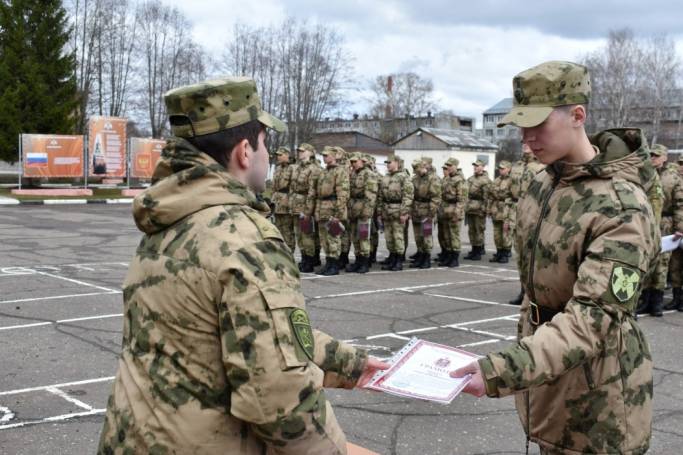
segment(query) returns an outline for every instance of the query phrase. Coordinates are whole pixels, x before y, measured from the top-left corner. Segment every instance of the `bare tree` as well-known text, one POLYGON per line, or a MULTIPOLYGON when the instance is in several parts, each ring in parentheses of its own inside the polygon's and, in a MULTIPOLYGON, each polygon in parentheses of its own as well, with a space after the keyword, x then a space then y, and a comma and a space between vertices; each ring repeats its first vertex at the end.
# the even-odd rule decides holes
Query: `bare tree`
POLYGON ((657 142, 660 134, 661 122, 665 114, 666 108, 674 102, 680 103, 677 87, 677 81, 679 77, 681 68, 681 62, 676 52, 674 42, 665 35, 659 35, 649 39, 644 46, 643 72, 645 89, 642 97, 650 119, 651 125, 647 132, 653 145, 657 142))
POLYGON ((433 98, 433 84, 431 80, 423 78, 412 72, 404 72, 377 76, 370 86, 372 93, 371 104, 372 102, 371 112, 374 117, 394 118, 409 115, 423 115, 438 108, 433 98))

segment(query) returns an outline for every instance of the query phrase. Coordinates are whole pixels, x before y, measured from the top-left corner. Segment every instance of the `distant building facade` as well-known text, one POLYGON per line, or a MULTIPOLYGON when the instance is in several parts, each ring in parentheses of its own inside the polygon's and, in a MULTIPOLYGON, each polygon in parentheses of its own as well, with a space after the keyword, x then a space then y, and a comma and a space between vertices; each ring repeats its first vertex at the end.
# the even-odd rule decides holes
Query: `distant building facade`
POLYGON ((498 128, 497 123, 512 109, 512 98, 504 98, 483 113, 483 125, 481 135, 486 139, 495 143, 498 143, 504 140, 521 140, 520 129, 512 125, 508 125, 498 128))

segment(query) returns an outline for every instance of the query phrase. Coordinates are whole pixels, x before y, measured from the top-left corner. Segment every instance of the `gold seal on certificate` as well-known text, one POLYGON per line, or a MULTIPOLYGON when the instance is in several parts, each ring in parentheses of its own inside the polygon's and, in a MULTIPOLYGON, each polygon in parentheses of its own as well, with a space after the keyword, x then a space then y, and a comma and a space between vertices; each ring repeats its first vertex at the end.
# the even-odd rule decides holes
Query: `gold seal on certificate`
POLYGON ((377 373, 366 387, 372 389, 395 395, 432 401, 448 404, 461 392, 470 380, 469 376, 462 378, 450 378, 449 373, 457 368, 467 365, 478 358, 477 355, 455 348, 413 338, 392 358, 390 368, 377 373))

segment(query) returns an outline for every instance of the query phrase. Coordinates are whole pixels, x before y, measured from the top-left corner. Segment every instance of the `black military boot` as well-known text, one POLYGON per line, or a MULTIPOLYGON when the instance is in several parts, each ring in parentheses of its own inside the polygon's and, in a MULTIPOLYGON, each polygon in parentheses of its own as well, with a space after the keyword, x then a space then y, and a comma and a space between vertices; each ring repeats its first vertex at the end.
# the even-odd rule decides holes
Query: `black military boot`
POLYGON ((524 297, 524 292, 522 288, 520 291, 520 292, 516 298, 508 302, 508 304, 513 305, 517 305, 517 306, 521 305, 524 297))
POLYGON ((464 259, 469 260, 470 260, 477 255, 478 247, 474 246, 472 246, 470 252, 468 252, 468 254, 464 256, 464 259))
POLYGON ((410 268, 420 268, 422 263, 424 262, 426 258, 426 254, 421 252, 419 252, 415 259, 415 260, 412 264, 411 262, 410 268))
POLYGON ((427 269, 431 268, 431 254, 429 253, 423 253, 423 259, 422 261, 418 267, 420 269, 427 269))
POLYGON ((368 267, 372 266, 376 261, 376 257, 377 251, 376 249, 372 249, 370 253, 370 255, 368 259, 368 267))
POLYGON ((321 275, 325 275, 327 271, 331 265, 331 258, 326 256, 324 265, 320 270, 316 272, 316 274, 321 275))
POLYGON ((387 265, 392 263, 394 254, 393 253, 389 253, 391 254, 383 260, 378 263, 381 265, 387 265))
POLYGON ((300 271, 303 273, 314 273, 313 258, 312 256, 304 255, 302 255, 302 260, 300 266, 300 271))
POLYGON ((475 246, 477 247, 473 247, 474 254, 470 257, 470 260, 477 261, 478 261, 482 259, 482 255, 486 253, 483 246, 475 246))
POLYGON ((664 290, 651 290, 650 303, 650 315, 654 317, 663 317, 663 296, 664 290))
POLYGON ((356 273, 364 274, 369 272, 369 258, 366 256, 359 256, 357 263, 360 261, 360 263, 356 271, 356 273))
POLYGON ((327 276, 339 275, 339 260, 340 259, 336 258, 327 257, 326 260, 326 270, 320 275, 327 276))
POLYGON ((412 255, 409 256, 410 261, 411 260, 415 260, 418 256, 421 253, 418 251, 416 251, 416 253, 412 255))
POLYGON ((349 264, 349 260, 348 258, 349 252, 344 252, 340 254, 338 261, 338 265, 340 269, 345 267, 349 264))
MULTIPOLYGON (((357 272, 357 271, 360 266, 359 261, 360 263, 361 256, 357 255, 354 263, 352 264, 348 264, 345 269, 346 272, 351 273, 357 272)), ((341 268, 341 263, 340 266, 341 268)))
POLYGON ((316 266, 321 266, 322 264, 320 258, 320 254, 321 250, 319 246, 317 247, 316 247, 314 256, 311 257, 312 261, 312 265, 315 267, 316 266))
POLYGON ((509 251, 510 250, 504 249, 502 251, 501 249, 501 254, 497 262, 503 264, 505 264, 509 262, 509 256, 510 258, 509 251))
POLYGON ((440 253, 438 258, 437 259, 439 266, 447 266, 447 265, 450 261, 452 256, 452 252, 450 250, 446 250, 441 253, 440 253))
POLYGON ((436 261, 440 263, 444 261, 445 257, 449 254, 449 251, 447 250, 442 249, 438 254, 436 260, 436 261))
POLYGON ((399 271, 403 270, 403 262, 400 255, 397 254, 395 257, 395 262, 394 260, 392 267, 389 269, 392 271, 399 271))
POLYGON ((679 287, 680 288, 673 288, 672 291, 673 295, 673 299, 668 304, 664 306, 664 310, 676 310, 681 305, 683 296, 682 293, 683 289, 679 287))
POLYGON ((636 315, 641 314, 646 314, 650 312, 651 302, 651 289, 647 288, 642 291, 635 311, 636 315))
POLYGON ((498 249, 497 249, 496 253, 493 256, 489 261, 491 263, 495 263, 499 262, 502 254, 502 251, 498 249))
POLYGON ((456 267, 459 267, 459 258, 460 252, 458 251, 451 251, 451 254, 449 262, 445 265, 450 268, 456 267))
POLYGON ((384 261, 383 260, 384 265, 382 265, 381 269, 384 270, 391 270, 394 265, 394 264, 397 259, 397 255, 394 253, 390 253, 389 257, 384 261))

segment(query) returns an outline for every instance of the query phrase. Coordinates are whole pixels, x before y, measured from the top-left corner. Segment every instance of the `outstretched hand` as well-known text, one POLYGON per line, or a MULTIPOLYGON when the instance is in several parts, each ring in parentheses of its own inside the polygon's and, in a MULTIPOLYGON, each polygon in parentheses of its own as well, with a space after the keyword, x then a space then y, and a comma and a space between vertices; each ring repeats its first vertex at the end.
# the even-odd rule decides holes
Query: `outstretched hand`
POLYGON ((357 383, 356 388, 364 388, 370 381, 373 376, 379 371, 388 369, 391 366, 387 363, 379 360, 369 356, 366 366, 357 383))
POLYGON ((483 396, 486 392, 486 390, 481 370, 477 361, 474 361, 469 364, 453 371, 449 375, 454 378, 462 378, 468 375, 472 375, 470 381, 463 390, 463 392, 479 397, 483 396))

